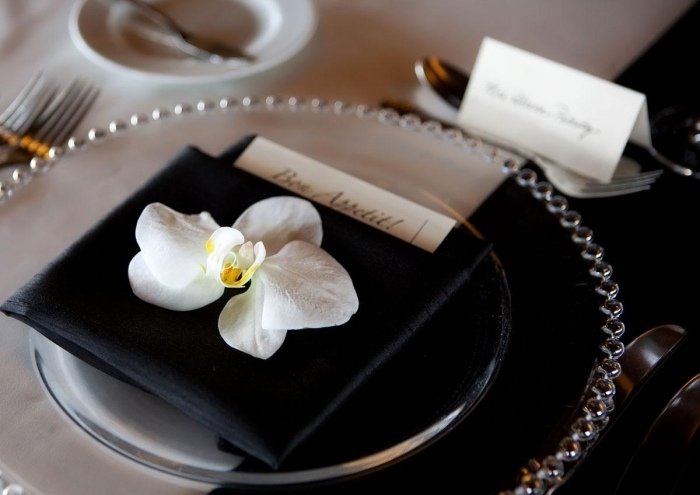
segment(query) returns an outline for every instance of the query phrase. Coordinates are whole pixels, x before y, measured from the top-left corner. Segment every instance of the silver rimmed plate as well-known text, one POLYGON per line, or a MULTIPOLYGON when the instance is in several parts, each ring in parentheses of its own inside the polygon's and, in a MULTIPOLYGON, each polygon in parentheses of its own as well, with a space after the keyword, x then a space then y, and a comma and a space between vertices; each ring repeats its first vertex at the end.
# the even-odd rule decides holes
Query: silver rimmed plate
POLYGON ((202 33, 241 48, 255 60, 251 61, 237 60, 216 64, 191 58, 162 43, 157 43, 139 35, 132 27, 134 23, 126 3, 104 0, 79 0, 72 10, 69 23, 70 36, 77 48, 91 61, 104 68, 159 82, 172 83, 199 83, 238 79, 262 72, 284 62, 299 52, 309 41, 316 27, 316 12, 311 0, 205 0, 194 2, 182 0, 156 2, 176 19, 186 19, 188 29, 202 33))
MULTIPOLYGON (((588 377, 613 372, 594 360, 600 340, 590 333, 600 319, 599 300, 579 296, 593 293, 600 276, 589 272, 590 261, 603 262, 575 213, 567 210, 566 202, 532 174, 523 172, 508 180, 473 217, 478 228, 494 242, 514 298, 513 341, 496 380, 485 385, 484 394, 465 417, 460 410, 424 424, 419 432, 430 432, 415 446, 413 432, 387 447, 410 447, 387 461, 364 465, 362 482, 372 483, 375 472, 396 473, 395 484, 454 483, 468 475, 473 487, 494 490, 513 485, 514 466, 526 464, 531 457, 548 460, 550 468, 575 449, 580 453, 585 446, 571 436, 565 416, 572 414, 572 404, 591 399, 588 377)), ((191 143, 216 155, 245 134, 257 133, 425 205, 461 216, 473 208, 478 174, 500 173, 508 158, 457 133, 414 119, 367 107, 292 98, 285 99, 223 98, 174 105, 109 123, 91 132, 92 140, 83 150, 78 140, 74 151, 26 189, 41 194, 19 196, 7 205, 10 222, 25 201, 33 200, 34 223, 32 230, 18 223, 8 255, 18 257, 24 241, 31 242, 36 229, 49 229, 61 217, 72 212, 74 224, 46 245, 36 247, 46 258, 90 227, 160 168, 180 148, 191 143), (51 198, 61 197, 66 210, 57 210, 51 198)), ((201 467, 234 466, 238 459, 196 456, 201 467)), ((75 381, 79 366, 59 366, 50 370, 75 381)), ((51 356, 39 351, 38 365, 47 378, 51 356)), ((336 471, 332 476, 284 480, 283 484, 326 478, 345 480, 336 471)), ((18 279, 24 269, 30 277, 31 267, 17 267, 8 274, 18 279)), ((20 411, 14 403, 2 406, 11 415, 20 411)), ((411 414, 411 407, 396 410, 397 416, 411 414)), ((178 475, 182 483, 203 478, 178 475)), ((265 484, 279 484, 267 472, 265 484)), ((479 352, 462 356, 469 363, 479 352)), ((605 308, 615 311, 613 297, 605 308)), ((104 438, 115 428, 102 428, 104 438)), ((350 462, 367 457, 351 456, 350 462)), ((236 485, 240 480, 221 480, 236 485)), ((65 415, 51 421, 65 421, 65 415)), ((16 428, 11 435, 23 435, 16 428)))

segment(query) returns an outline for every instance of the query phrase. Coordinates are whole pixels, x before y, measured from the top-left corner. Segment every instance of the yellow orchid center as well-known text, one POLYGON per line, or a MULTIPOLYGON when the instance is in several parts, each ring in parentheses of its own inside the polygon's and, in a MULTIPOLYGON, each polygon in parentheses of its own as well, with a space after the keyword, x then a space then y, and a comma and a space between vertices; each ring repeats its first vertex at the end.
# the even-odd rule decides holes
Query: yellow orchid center
POLYGON ((233 287, 241 278, 242 270, 234 265, 229 263, 225 263, 222 267, 220 274, 220 278, 222 282, 225 286, 233 287))
POLYGON ((205 243, 205 248, 207 255, 207 264, 205 268, 207 275, 218 279, 223 286, 230 288, 242 288, 248 283, 265 258, 266 251, 262 242, 258 242, 254 245, 250 241, 244 242, 243 236, 234 229, 225 227, 217 230, 205 243))

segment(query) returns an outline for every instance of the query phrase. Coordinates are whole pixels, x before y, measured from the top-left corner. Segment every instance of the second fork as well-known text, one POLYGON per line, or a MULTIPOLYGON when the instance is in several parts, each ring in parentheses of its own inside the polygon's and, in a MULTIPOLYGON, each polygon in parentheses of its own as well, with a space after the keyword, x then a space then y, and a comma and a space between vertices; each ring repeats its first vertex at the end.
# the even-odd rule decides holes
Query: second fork
POLYGON ((0 147, 0 167, 27 163, 35 156, 45 158, 52 147, 61 145, 66 141, 93 104, 99 93, 98 89, 91 85, 76 79, 66 88, 59 92, 41 114, 34 124, 22 134, 13 134, 8 144, 0 147))

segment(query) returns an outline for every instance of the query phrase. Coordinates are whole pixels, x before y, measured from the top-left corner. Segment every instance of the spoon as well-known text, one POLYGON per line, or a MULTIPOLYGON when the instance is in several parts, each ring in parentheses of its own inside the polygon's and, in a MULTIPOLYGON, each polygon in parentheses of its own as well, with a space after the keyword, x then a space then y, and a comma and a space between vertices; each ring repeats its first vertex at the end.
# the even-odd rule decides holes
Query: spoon
POLYGON ((456 67, 442 60, 435 56, 430 56, 417 60, 414 65, 414 70, 417 77, 421 84, 429 88, 449 104, 456 108, 460 107, 469 79, 468 75, 456 67))
MULTIPOLYGON (((174 42, 174 46, 184 53, 201 60, 219 64, 235 59, 253 61, 253 58, 237 47, 229 45, 211 38, 193 33, 184 29, 169 16, 157 7, 143 0, 115 0, 125 2, 137 10, 143 17, 149 21, 162 33, 167 35, 167 41, 174 42)), ((159 38, 148 37, 157 41, 164 41, 159 38)))

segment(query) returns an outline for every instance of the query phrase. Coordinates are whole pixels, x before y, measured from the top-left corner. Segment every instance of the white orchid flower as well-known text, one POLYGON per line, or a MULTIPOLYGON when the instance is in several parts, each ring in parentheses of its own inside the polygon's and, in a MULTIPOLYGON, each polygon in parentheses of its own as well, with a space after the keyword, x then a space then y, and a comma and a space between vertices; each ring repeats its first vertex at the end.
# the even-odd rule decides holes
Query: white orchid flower
POLYGON ((359 302, 349 273, 321 247, 322 229, 320 215, 309 201, 289 196, 280 196, 263 200, 249 207, 236 221, 232 227, 220 227, 206 211, 196 215, 185 215, 159 203, 150 204, 143 211, 136 225, 136 239, 141 250, 131 261, 128 272, 132 289, 136 296, 149 303, 173 310, 184 311, 200 308, 220 298, 227 288, 248 288, 230 299, 220 315, 218 323, 219 331, 228 345, 258 358, 266 359, 274 354, 282 344, 288 330, 334 326, 345 323, 358 309, 359 302))

